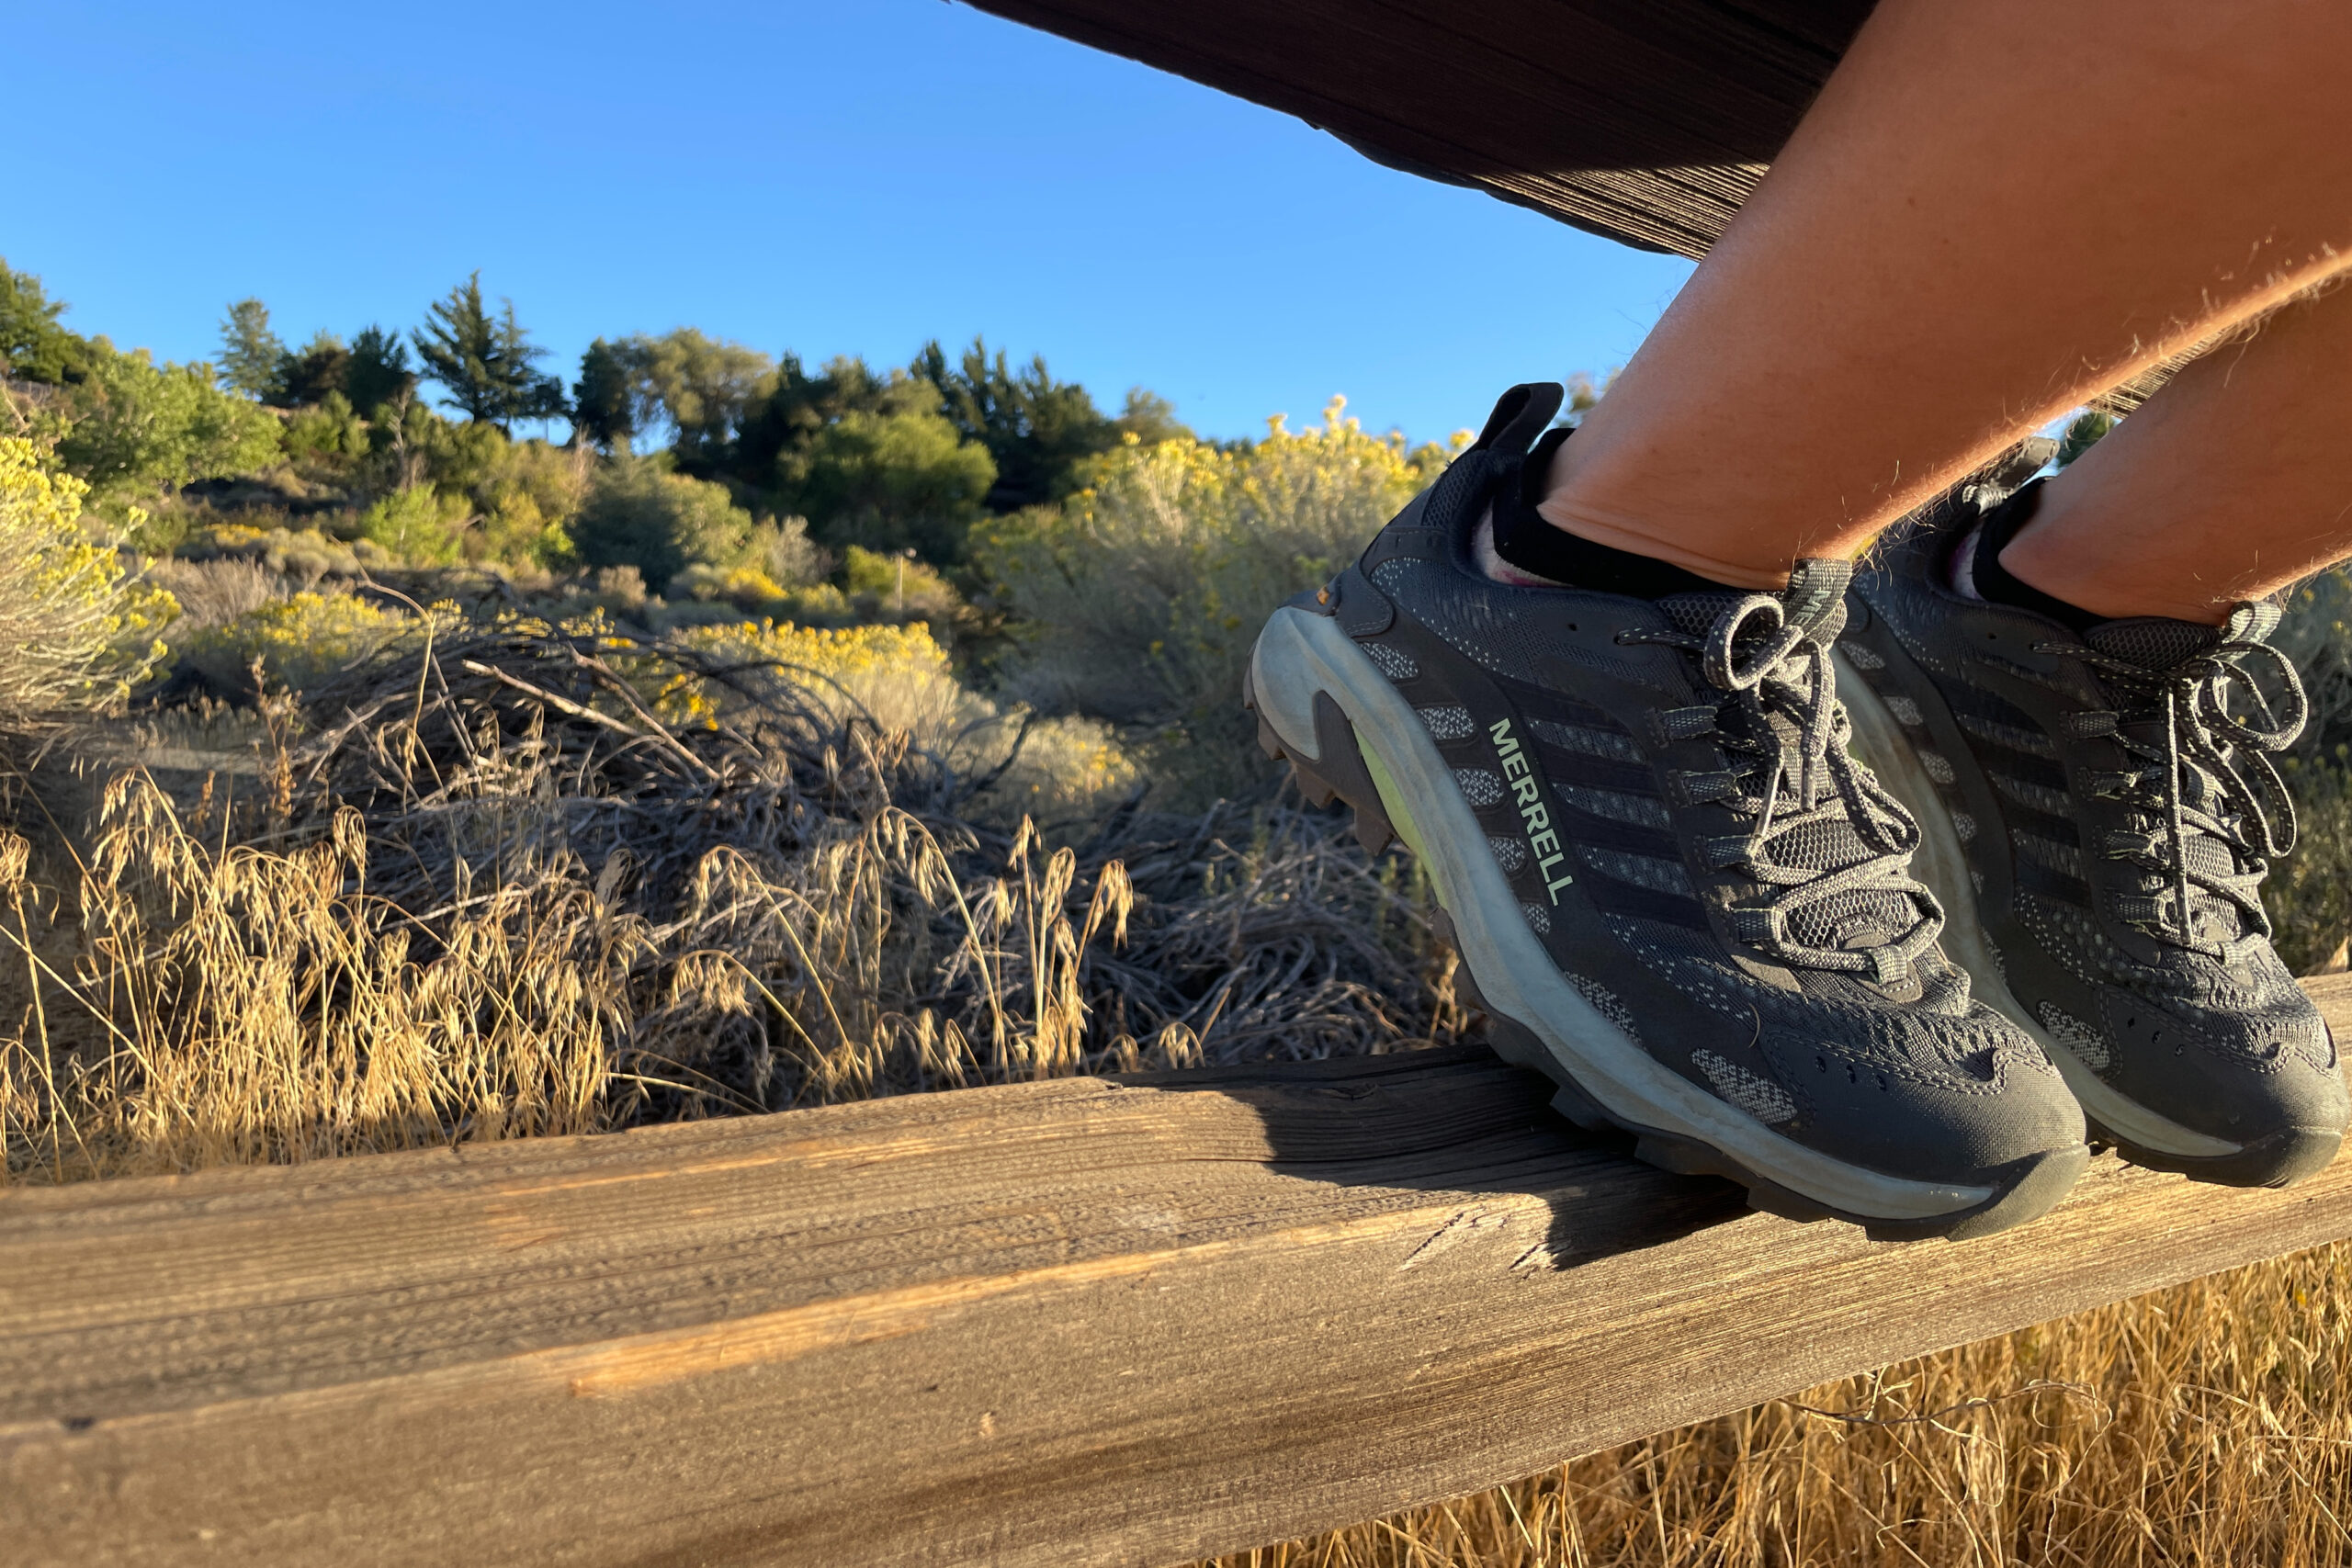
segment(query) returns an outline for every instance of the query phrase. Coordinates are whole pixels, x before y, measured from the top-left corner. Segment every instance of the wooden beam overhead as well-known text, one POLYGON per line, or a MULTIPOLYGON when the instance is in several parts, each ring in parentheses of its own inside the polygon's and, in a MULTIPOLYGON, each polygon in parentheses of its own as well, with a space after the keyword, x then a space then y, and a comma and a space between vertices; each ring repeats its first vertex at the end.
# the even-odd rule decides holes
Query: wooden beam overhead
POLYGON ((1871 0, 971 0, 979 8, 1179 74, 1307 120, 1381 160, 1412 172, 1466 185, 1630 244, 1696 257, 1706 251, 1789 135, 1871 8, 1871 0))
MULTIPOLYGON (((1468 1049, 1318 1065, 986 1089, 639 1132, 0 1192, 0 1551, 10 1568, 213 1564, 1154 1563, 1250 1546, 1491 1485, 1589 1450, 1878 1365, 2352 1233, 2352 1161, 2285 1192, 2218 1190, 2099 1160, 2069 1202, 2036 1224, 1975 1243, 1871 1244, 1853 1228, 1749 1214, 1729 1185, 1662 1174, 1549 1115, 1543 1081, 1468 1049)), ((2352 1024, 2352 982, 2313 986, 2339 1034, 2352 1024)))

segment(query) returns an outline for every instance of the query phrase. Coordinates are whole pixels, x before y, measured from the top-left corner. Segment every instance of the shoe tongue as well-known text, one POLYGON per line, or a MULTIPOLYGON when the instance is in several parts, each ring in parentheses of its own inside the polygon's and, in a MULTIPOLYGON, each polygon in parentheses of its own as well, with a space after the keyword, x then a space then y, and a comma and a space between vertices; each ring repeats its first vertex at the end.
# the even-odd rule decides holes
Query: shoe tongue
POLYGON ((1658 610, 1665 615, 1675 629, 1690 636, 1705 636, 1724 613, 1746 596, 1735 590, 1726 589, 1721 592, 1675 593, 1656 601, 1658 610))
POLYGON ((2102 653, 2153 670, 2168 669, 2219 644, 2225 635, 2222 628, 2165 617, 2137 617, 2099 622, 2084 632, 2085 641, 2102 653))
MULTIPOLYGON (((1795 563, 1788 588, 1770 596, 1781 599, 1789 620, 1812 625, 1816 641, 1826 644, 1834 640, 1845 624, 1844 592, 1851 576, 1851 563, 1840 560, 1802 559, 1795 563)), ((1690 635, 1706 635, 1724 613, 1753 595, 1752 592, 1726 587, 1717 592, 1690 592, 1668 595, 1656 602, 1677 629, 1690 635)))

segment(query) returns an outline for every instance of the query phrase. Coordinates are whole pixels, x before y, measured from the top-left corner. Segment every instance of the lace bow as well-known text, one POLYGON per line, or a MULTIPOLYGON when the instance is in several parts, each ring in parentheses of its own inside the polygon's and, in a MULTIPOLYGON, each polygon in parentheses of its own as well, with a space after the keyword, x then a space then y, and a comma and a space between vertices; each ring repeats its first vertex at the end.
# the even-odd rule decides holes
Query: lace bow
POLYGON ((1747 832, 1708 840, 1705 852, 1715 869, 1736 870, 1766 887, 1764 896, 1730 910, 1733 933, 1744 943, 1796 966, 1868 974, 1882 984, 1900 984, 1939 934, 1944 914, 1930 890, 1906 874, 1919 832, 1902 805, 1850 754, 1851 721, 1836 696, 1830 647, 1842 618, 1842 593, 1851 569, 1842 562, 1801 561, 1785 595, 1749 593, 1724 607, 1703 636, 1664 630, 1630 631, 1620 641, 1670 645, 1693 655, 1706 684, 1723 695, 1713 708, 1679 710, 1699 722, 1679 725, 1678 739, 1711 736, 1731 766, 1720 774, 1684 775, 1685 785, 1749 821, 1747 832), (1917 917, 1892 940, 1863 949, 1836 949, 1809 944, 1792 935, 1791 919, 1799 910, 1863 890, 1908 897, 1917 917), (1849 823, 1870 853, 1841 866, 1802 865, 1787 852, 1802 830, 1837 822, 1849 823))
POLYGON ((2151 820, 2153 826, 2111 831, 2103 852, 2110 858, 2133 860, 2172 881, 2165 896, 2125 897, 2118 915, 2169 942, 2225 957, 2230 944, 2196 940, 2192 897, 2199 888, 2238 909, 2251 943, 2268 940, 2271 929, 2257 893, 2269 862, 2292 851, 2296 834, 2294 806, 2269 755, 2290 745, 2304 726, 2309 704, 2292 662, 2266 640, 2281 615, 2276 604, 2249 603, 2238 605, 2214 643, 2165 668, 2153 668, 2081 643, 2038 644, 2036 651, 2075 658, 2098 671, 2110 689, 2126 698, 2130 712, 2077 715, 2082 735, 2109 733, 2133 765, 2085 779, 2089 794, 2122 801, 2151 820), (2222 873, 2192 866, 2188 843, 2199 835, 2225 845, 2236 871, 2222 873), (2255 676, 2257 669, 2271 677, 2280 695, 2276 705, 2255 676))

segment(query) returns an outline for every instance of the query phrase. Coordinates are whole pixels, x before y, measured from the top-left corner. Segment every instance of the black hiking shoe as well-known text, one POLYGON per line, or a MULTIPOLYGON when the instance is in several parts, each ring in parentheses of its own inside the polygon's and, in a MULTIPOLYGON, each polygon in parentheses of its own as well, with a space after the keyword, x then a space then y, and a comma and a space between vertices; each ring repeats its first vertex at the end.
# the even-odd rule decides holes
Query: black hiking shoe
POLYGON ((2270 862, 2291 847, 2294 813, 2268 757, 2300 730, 2305 704, 2293 667, 2265 641, 2279 614, 2272 605, 2243 604, 2223 629, 2157 617, 2104 621, 2080 633, 2042 614, 1963 597, 1950 587, 1949 557, 2041 454, 2038 446, 2010 468, 1939 502, 1856 579, 1841 648, 1846 692, 1863 754, 1920 818, 1924 838, 1917 866, 1951 914, 1946 942, 1984 998, 2050 1048, 2097 1133, 2137 1163, 2233 1185, 2284 1186, 2325 1166, 2341 1143, 2348 1102, 2331 1032, 2273 950, 2257 887, 2270 862))
POLYGON ((2040 1214, 2064 1194, 2087 1159, 2081 1112, 2033 1041, 1971 998, 1969 977, 1939 952, 1937 901, 1905 869, 1917 831, 1903 810, 1850 756, 1828 661, 1851 569, 1845 562, 1803 561, 1783 594, 1711 591, 1657 599, 1491 582, 1471 559, 1474 533, 1487 504, 1530 505, 1524 453, 1558 408, 1558 387, 1520 387, 1504 396, 1481 438, 1326 588, 1276 611, 1256 643, 1247 695, 1270 753, 1287 757, 1310 800, 1345 799, 1373 847, 1401 836, 1430 874, 1498 1052, 1562 1085, 1555 1106, 1584 1125, 1632 1131, 1639 1156, 1672 1170, 1723 1175, 1747 1187, 1752 1205, 1799 1219, 1844 1218, 1883 1238, 1987 1234, 2040 1214))

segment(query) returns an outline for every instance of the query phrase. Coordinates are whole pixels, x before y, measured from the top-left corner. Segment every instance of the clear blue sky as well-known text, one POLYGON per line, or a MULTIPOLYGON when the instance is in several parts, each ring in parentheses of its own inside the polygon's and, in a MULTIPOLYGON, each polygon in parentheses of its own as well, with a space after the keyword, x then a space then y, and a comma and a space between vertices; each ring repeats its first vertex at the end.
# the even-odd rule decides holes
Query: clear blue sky
POLYGON ((1086 383, 1107 406, 1137 382, 1164 393, 1205 434, 1252 434, 1276 410, 1304 423, 1337 391, 1370 426, 1431 438, 1477 420, 1505 384, 1621 364, 1690 271, 1479 196, 1383 170, 1301 122, 942 0, 792 0, 665 6, 427 3, 398 6, 79 5, 28 6, 10 21, 10 194, 0 254, 73 304, 66 324, 174 359, 211 357, 225 302, 257 294, 285 337, 416 322, 427 302, 477 266, 570 376, 590 338, 688 324, 766 349, 902 363, 930 336, 956 344, 976 333, 1086 383))

